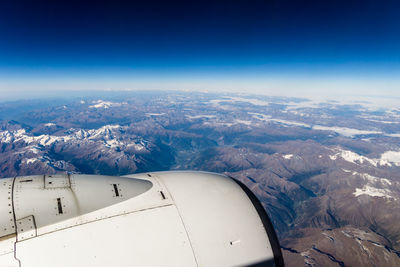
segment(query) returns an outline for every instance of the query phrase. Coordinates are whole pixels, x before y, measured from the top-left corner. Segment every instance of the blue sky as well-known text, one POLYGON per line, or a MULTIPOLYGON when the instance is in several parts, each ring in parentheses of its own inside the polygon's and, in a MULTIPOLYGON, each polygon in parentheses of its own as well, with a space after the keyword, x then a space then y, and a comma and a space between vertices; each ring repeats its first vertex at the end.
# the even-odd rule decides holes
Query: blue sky
POLYGON ((16 97, 42 92, 62 90, 176 89, 181 90, 242 91, 279 95, 336 94, 347 93, 351 90, 358 94, 400 95, 400 5, 395 1, 348 0, 304 1, 297 0, 251 1, 27 1, 8 1, 0 4, 0 91, 3 97, 11 96, 16 97))

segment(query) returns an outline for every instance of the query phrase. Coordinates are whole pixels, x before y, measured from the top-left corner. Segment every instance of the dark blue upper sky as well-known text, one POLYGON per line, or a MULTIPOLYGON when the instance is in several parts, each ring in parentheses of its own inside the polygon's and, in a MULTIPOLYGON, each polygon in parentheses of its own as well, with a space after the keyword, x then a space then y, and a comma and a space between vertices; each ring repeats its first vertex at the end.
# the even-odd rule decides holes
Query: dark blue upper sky
POLYGON ((151 79, 160 76, 181 79, 190 76, 230 77, 266 75, 270 77, 283 75, 336 76, 334 75, 365 77, 372 75, 392 78, 400 72, 400 5, 395 1, 350 0, 298 1, 291 0, 255 1, 243 1, 43 1, 3 1, 0 5, 0 78, 17 80, 25 77, 46 78, 62 77, 90 79, 107 77, 111 80, 116 77, 142 76, 151 79))

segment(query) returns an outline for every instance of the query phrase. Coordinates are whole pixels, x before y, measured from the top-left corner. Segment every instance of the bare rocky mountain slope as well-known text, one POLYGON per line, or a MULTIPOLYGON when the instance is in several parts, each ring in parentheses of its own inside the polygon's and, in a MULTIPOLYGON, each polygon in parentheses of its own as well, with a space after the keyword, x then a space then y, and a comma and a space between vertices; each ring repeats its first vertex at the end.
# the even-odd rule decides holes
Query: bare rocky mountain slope
POLYGON ((95 98, 42 100, 30 103, 16 102, 0 103, 0 177, 66 172, 120 175, 139 172, 178 169, 188 169, 221 172, 242 181, 258 196, 271 218, 279 236, 287 266, 400 266, 400 159, 400 109, 383 106, 373 106, 373 102, 353 103, 342 103, 334 101, 317 102, 305 99, 236 95, 225 95, 193 93, 126 93, 109 96, 100 94, 95 98))

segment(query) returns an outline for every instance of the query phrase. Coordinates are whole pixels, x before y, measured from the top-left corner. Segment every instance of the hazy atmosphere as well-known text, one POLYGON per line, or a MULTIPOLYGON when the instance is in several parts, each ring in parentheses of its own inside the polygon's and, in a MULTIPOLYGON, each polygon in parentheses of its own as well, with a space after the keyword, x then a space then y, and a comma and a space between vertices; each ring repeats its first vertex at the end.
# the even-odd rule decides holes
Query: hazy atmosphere
POLYGON ((400 26, 398 17, 400 6, 397 1, 284 1, 153 1, 147 2, 131 1, 127 3, 120 1, 7 1, 0 4, 0 88, 3 99, 42 95, 56 91, 103 90, 195 90, 249 92, 273 95, 305 96, 378 95, 399 97, 400 57, 400 26))

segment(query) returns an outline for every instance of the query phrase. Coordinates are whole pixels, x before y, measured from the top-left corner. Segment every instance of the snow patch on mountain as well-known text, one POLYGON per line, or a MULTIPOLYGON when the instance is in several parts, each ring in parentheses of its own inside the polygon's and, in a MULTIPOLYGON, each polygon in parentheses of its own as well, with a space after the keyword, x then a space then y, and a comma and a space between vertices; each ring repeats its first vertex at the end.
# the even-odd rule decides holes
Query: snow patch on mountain
POLYGON ((120 125, 106 125, 104 126, 103 126, 98 129, 92 129, 87 131, 86 137, 89 139, 94 139, 102 137, 106 137, 112 139, 114 138, 113 131, 122 129, 120 125))
POLYGON ((166 115, 166 113, 146 113, 146 116, 161 116, 166 115))
POLYGON ((390 134, 384 134, 389 137, 393 137, 400 138, 400 133, 394 133, 390 134))
POLYGON ((376 167, 379 165, 382 166, 392 166, 392 164, 386 160, 381 158, 382 159, 372 159, 358 154, 352 151, 346 150, 345 150, 338 148, 340 149, 335 149, 336 153, 333 155, 329 155, 330 159, 333 160, 340 158, 351 163, 358 164, 368 163, 376 167))
POLYGON ((113 139, 109 140, 105 140, 104 142, 106 147, 113 148, 119 147, 123 145, 123 143, 117 140, 113 139))
POLYGON ((39 161, 39 159, 35 158, 28 158, 30 159, 25 159, 26 164, 32 164, 36 162, 37 161, 39 161))
POLYGON ((356 188, 356 191, 352 194, 357 197, 361 195, 368 195, 374 197, 382 197, 395 200, 397 199, 390 195, 392 192, 388 189, 381 189, 377 188, 367 185, 363 186, 365 187, 360 188, 356 188))
POLYGON ((123 106, 121 105, 127 104, 126 102, 122 102, 118 103, 118 102, 105 101, 101 100, 96 100, 98 101, 92 101, 92 104, 94 105, 90 105, 89 108, 102 108, 107 109, 113 106, 116 107, 123 106))
POLYGON ((186 115, 187 118, 190 119, 197 119, 206 118, 211 119, 209 118, 214 118, 217 116, 213 115, 207 115, 203 114, 205 115, 193 115, 195 116, 190 115, 186 115))
POLYGON ((291 126, 296 126, 309 128, 312 127, 308 124, 300 122, 291 121, 280 119, 270 119, 269 121, 275 122, 286 125, 291 126))
POLYGON ((249 115, 252 115, 252 117, 259 120, 266 121, 270 120, 272 117, 270 115, 266 115, 261 113, 248 112, 249 115))
POLYGON ((235 97, 227 97, 226 99, 218 100, 221 102, 244 102, 249 103, 253 105, 260 106, 268 106, 270 103, 266 101, 260 100, 255 98, 251 98, 235 97))
POLYGON ((343 169, 342 170, 347 173, 351 173, 351 175, 361 177, 366 183, 360 188, 355 188, 353 195, 357 197, 363 195, 367 195, 375 197, 382 197, 397 200, 393 197, 393 193, 390 189, 393 184, 389 179, 374 176, 367 173, 361 173, 354 171, 343 169))
POLYGON ((348 173, 352 173, 352 175, 361 177, 362 178, 368 182, 371 183, 375 183, 379 182, 386 185, 392 185, 392 183, 389 179, 385 178, 384 178, 373 176, 367 173, 361 173, 354 171, 346 170, 344 169, 342 170, 348 173))
POLYGON ((132 147, 137 151, 141 151, 146 149, 145 144, 141 143, 130 143, 132 144, 128 144, 127 147, 132 147))
POLYGON ((35 154, 39 154, 41 152, 37 146, 33 146, 35 147, 28 147, 28 151, 29 151, 35 154))
POLYGON ((400 122, 392 121, 377 120, 371 119, 364 119, 372 122, 373 122, 385 124, 397 124, 400 122))
POLYGON ((237 119, 236 118, 235 123, 240 124, 248 125, 248 126, 252 124, 252 122, 247 120, 241 120, 237 119))
POLYGON ((282 104, 286 105, 286 110, 305 109, 309 109, 320 108, 323 103, 322 101, 315 99, 304 99, 304 101, 293 101, 283 102, 280 104, 282 104))
POLYGON ((311 128, 314 130, 328 131, 332 131, 344 136, 348 137, 352 137, 358 135, 368 135, 379 134, 383 134, 383 132, 379 131, 360 130, 358 129, 342 127, 332 127, 317 125, 315 125, 311 128))
POLYGON ((201 123, 206 126, 219 127, 230 127, 234 125, 234 123, 222 122, 212 122, 204 121, 206 122, 201 123))
POLYGON ((270 103, 266 101, 261 100, 254 98, 233 97, 226 97, 222 99, 213 99, 208 102, 214 105, 218 105, 222 102, 232 103, 237 102, 242 102, 249 103, 253 105, 260 106, 268 106, 270 103))
MULTIPOLYGON (((0 132, 0 140, 2 143, 23 142, 28 145, 30 150, 36 154, 40 152, 37 146, 30 146, 32 145, 46 146, 50 146, 58 142, 65 142, 63 143, 71 142, 79 140, 87 140, 94 141, 103 140, 103 142, 106 147, 113 148, 124 145, 120 140, 116 140, 115 135, 115 131, 120 131, 122 127, 119 125, 106 125, 96 129, 85 130, 81 129, 78 130, 74 129, 70 129, 67 135, 62 136, 48 135, 32 136, 26 133, 25 129, 20 129, 16 131, 6 131, 0 132)), ((137 147, 138 151, 144 148, 137 147)))
POLYGON ((312 127, 308 124, 302 122, 292 121, 281 119, 276 119, 271 117, 271 116, 259 113, 247 113, 250 114, 254 118, 262 121, 273 122, 289 126, 296 126, 310 128, 312 127))
POLYGON ((382 160, 394 163, 396 166, 400 166, 400 151, 385 151, 381 156, 381 160, 382 160))
POLYGON ((0 132, 0 139, 2 143, 8 143, 12 142, 13 138, 13 134, 12 136, 11 132, 7 131, 2 131, 4 132, 0 132))
POLYGON ((41 144, 43 146, 49 146, 59 141, 67 142, 72 139, 71 138, 70 136, 56 136, 46 135, 42 135, 37 138, 36 138, 40 145, 41 144))
POLYGON ((303 117, 310 117, 310 114, 305 113, 294 110, 291 110, 287 111, 289 110, 285 110, 281 112, 285 113, 290 112, 292 114, 303 117))

